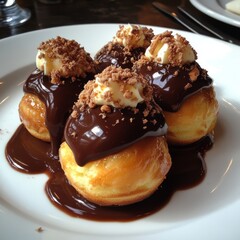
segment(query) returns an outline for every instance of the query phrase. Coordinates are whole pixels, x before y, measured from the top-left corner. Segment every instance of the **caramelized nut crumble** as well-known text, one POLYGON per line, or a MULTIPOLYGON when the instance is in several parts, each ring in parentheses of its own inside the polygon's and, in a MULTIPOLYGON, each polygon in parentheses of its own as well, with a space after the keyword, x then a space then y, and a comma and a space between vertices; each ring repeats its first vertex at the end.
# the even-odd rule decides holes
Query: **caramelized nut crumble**
POLYGON ((59 69, 56 69, 51 72, 51 82, 55 84, 61 83, 61 77, 66 78, 70 78, 74 81, 78 77, 86 77, 86 73, 94 73, 94 63, 90 56, 90 54, 85 51, 83 47, 78 43, 74 40, 68 40, 59 36, 54 39, 49 40, 41 43, 38 49, 40 53, 38 57, 40 59, 45 57, 51 60, 58 60, 62 63, 59 69))
MULTIPOLYGON (((169 47, 169 51, 168 60, 171 65, 176 66, 181 66, 184 64, 183 61, 183 57, 184 49, 189 45, 194 53, 195 57, 196 60, 197 58, 197 54, 196 52, 185 38, 178 34, 176 34, 175 38, 172 34, 172 31, 166 31, 161 34, 156 35, 153 37, 151 45, 149 46, 149 50, 150 54, 154 55, 154 52, 158 50, 159 46, 159 42, 162 45, 166 43, 169 47)), ((158 59, 159 63, 162 59, 158 59)))
MULTIPOLYGON (((97 80, 107 86, 109 85, 109 81, 113 82, 117 82, 119 85, 119 91, 122 92, 124 97, 131 100, 135 101, 135 97, 131 95, 133 94, 126 88, 126 85, 130 85, 134 86, 134 84, 139 83, 143 85, 144 93, 143 97, 145 101, 149 101, 152 97, 152 88, 142 76, 137 74, 133 72, 129 69, 124 69, 113 66, 109 66, 101 73, 94 76, 99 79, 97 80)), ((77 102, 77 106, 87 106, 93 108, 97 105, 94 101, 94 97, 96 93, 93 91, 96 86, 96 82, 94 80, 87 83, 83 91, 79 97, 79 101, 77 102)), ((113 100, 112 93, 107 91, 103 96, 107 101, 112 101, 120 108, 124 108, 117 101, 113 100)), ((109 109, 106 110, 106 106, 102 106, 103 112, 109 112, 109 109)))
POLYGON ((142 47, 142 48, 146 48, 150 45, 152 37, 154 36, 153 31, 151 28, 136 26, 138 25, 130 25, 128 26, 120 25, 115 37, 114 37, 113 41, 114 43, 118 42, 121 44, 129 51, 135 48, 142 47))
MULTIPOLYGON (((160 107, 153 101, 152 87, 146 79, 134 72, 129 69, 124 69, 113 66, 109 66, 101 73, 96 75, 94 80, 88 82, 85 86, 84 90, 80 93, 79 98, 75 106, 75 110, 73 111, 71 116, 74 118, 78 117, 77 111, 83 112, 90 108, 90 109, 95 108, 99 105, 95 101, 96 92, 93 90, 100 86, 98 85, 104 83, 99 87, 102 89, 107 86, 111 85, 113 83, 117 83, 118 88, 114 88, 114 91, 120 92, 124 93, 122 95, 127 99, 134 100, 133 94, 129 91, 128 87, 131 86, 135 87, 137 83, 143 86, 142 96, 142 100, 139 104, 144 103, 144 108, 141 110, 143 115, 142 124, 147 125, 149 121, 148 117, 153 118, 150 123, 157 122, 157 119, 154 118, 155 114, 159 114, 161 111, 160 107), (98 80, 96 83, 96 79, 98 80)), ((99 115, 103 119, 107 118, 110 113, 112 113, 114 108, 123 109, 125 108, 128 109, 135 115, 139 114, 139 107, 131 107, 127 105, 122 105, 113 98, 114 93, 106 91, 108 92, 102 95, 106 100, 110 102, 114 101, 114 107, 107 104, 100 105, 99 107, 101 112, 99 115)), ((116 120, 116 122, 111 126, 115 126, 121 122, 126 120, 124 116, 116 120)), ((128 121, 133 124, 135 118, 131 117, 128 121)))

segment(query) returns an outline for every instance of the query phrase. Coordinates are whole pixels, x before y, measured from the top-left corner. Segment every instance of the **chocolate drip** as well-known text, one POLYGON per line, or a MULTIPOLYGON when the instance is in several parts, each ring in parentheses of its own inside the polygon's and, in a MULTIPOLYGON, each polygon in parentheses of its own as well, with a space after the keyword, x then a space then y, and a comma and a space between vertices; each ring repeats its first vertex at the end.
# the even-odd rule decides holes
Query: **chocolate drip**
POLYGON ((62 84, 52 84, 50 78, 50 77, 44 75, 42 71, 36 69, 28 78, 24 85, 24 92, 31 93, 37 95, 40 100, 42 100, 46 107, 46 126, 50 134, 51 140, 51 148, 50 155, 55 158, 58 158, 58 150, 62 140, 65 123, 72 109, 73 104, 77 99, 79 94, 83 89, 84 85, 87 80, 77 79, 73 81, 69 79, 61 79, 65 82, 62 84))
POLYGON ((153 62, 149 62, 145 64, 141 64, 141 66, 136 66, 135 69, 138 73, 142 74, 153 86, 154 90, 154 96, 155 100, 162 108, 165 111, 173 112, 178 110, 182 103, 185 98, 196 92, 202 88, 212 86, 212 79, 208 76, 206 71, 202 69, 196 62, 181 67, 177 66, 172 66, 168 64, 158 64, 153 62), (196 66, 200 73, 198 77, 195 81, 191 81, 191 80, 189 75, 190 71, 196 66))
POLYGON ((59 160, 58 162, 48 156, 47 151, 49 143, 45 143, 31 136, 22 124, 11 138, 6 147, 6 156, 9 163, 15 169, 29 174, 47 172, 49 176, 49 180, 46 184, 46 193, 51 202, 62 211, 72 216, 87 219, 101 221, 132 221, 154 213, 158 211, 166 205, 175 191, 192 187, 198 184, 203 180, 206 173, 206 167, 204 159, 205 153, 212 145, 212 138, 208 136, 193 144, 186 146, 177 147, 173 146, 169 146, 170 154, 172 158, 172 167, 164 182, 154 194, 148 198, 138 203, 126 206, 118 207, 101 207, 86 200, 69 184, 60 166, 59 160))
POLYGON ((112 112, 107 114, 106 118, 101 111, 99 106, 95 108, 88 108, 86 111, 78 112, 78 117, 70 117, 66 124, 64 136, 66 141, 72 150, 74 154, 77 163, 81 166, 85 164, 89 161, 98 159, 116 152, 141 139, 148 136, 157 136, 166 134, 167 129, 163 115, 159 112, 151 116, 151 112, 146 118, 143 114, 146 108, 146 104, 138 104, 136 111, 135 113, 132 108, 126 108, 122 109, 112 108, 112 112))
POLYGON ((99 73, 103 71, 107 66, 113 65, 117 67, 128 68, 132 68, 133 64, 133 61, 137 61, 144 54, 145 50, 145 48, 136 48, 130 51, 127 51, 122 45, 109 43, 109 44, 105 45, 95 56, 95 60, 97 64, 97 68, 99 73))

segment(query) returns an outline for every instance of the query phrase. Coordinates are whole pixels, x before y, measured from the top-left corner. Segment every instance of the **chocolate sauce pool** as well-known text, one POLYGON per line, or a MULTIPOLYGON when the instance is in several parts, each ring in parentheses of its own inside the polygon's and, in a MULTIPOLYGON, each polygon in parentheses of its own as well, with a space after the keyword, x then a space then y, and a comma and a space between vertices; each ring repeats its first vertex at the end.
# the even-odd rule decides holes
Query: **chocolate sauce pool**
POLYGON ((184 189, 192 187, 198 184, 203 180, 206 173, 206 168, 204 159, 205 153, 212 145, 213 142, 211 137, 207 136, 195 143, 190 145, 178 147, 170 146, 170 152, 172 159, 172 166, 168 174, 166 179, 156 192, 146 200, 131 205, 118 207, 102 207, 89 202, 76 192, 74 188, 68 183, 58 161, 49 156, 48 152, 51 147, 50 143, 46 143, 31 136, 27 131, 23 125, 20 125, 6 146, 6 156, 8 161, 12 167, 19 171, 30 174, 43 173, 47 173, 49 178, 45 188, 47 196, 53 204, 63 211, 72 216, 99 221, 130 221, 145 217, 158 211, 167 204, 174 192, 180 189, 184 189))

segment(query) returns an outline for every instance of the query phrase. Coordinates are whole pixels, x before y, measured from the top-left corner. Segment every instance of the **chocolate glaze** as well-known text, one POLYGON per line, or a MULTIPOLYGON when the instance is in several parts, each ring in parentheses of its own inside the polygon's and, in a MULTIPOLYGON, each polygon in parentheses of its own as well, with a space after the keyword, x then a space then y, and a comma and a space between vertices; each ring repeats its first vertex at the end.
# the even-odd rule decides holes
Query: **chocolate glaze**
POLYGON ((78 111, 78 117, 69 117, 69 118, 66 124, 64 135, 66 141, 72 150, 74 154, 77 163, 82 166, 89 161, 98 159, 107 155, 112 154, 145 137, 150 136, 158 136, 166 134, 167 129, 164 118, 161 112, 156 113, 152 117, 150 113, 146 118, 143 114, 146 105, 142 103, 137 105, 138 112, 134 113, 132 108, 123 108, 125 109, 112 108, 112 112, 107 114, 105 118, 102 117, 100 107, 90 108, 82 112, 78 111), (146 124, 143 123, 143 119, 147 120, 146 124))
POLYGON ((145 48, 136 48, 130 51, 126 51, 126 50, 122 45, 118 44, 112 44, 111 42, 107 44, 95 55, 94 61, 95 60, 97 64, 97 70, 99 73, 103 71, 107 66, 113 65, 117 67, 128 68, 132 68, 133 64, 133 60, 135 61, 139 59, 144 54, 145 50, 145 48))
MULTIPOLYGON (((208 136, 193 144, 179 147, 173 146, 169 146, 170 154, 172 158, 172 166, 165 181, 153 195, 141 202, 126 206, 116 207, 103 207, 92 203, 83 198, 68 182, 61 167, 59 162, 49 154, 49 149, 54 148, 50 143, 46 143, 31 136, 22 124, 20 126, 7 144, 5 154, 10 165, 15 169, 22 172, 31 174, 38 173, 46 173, 50 176, 45 187, 46 193, 50 201, 61 210, 72 216, 99 221, 130 221, 145 217, 156 212, 166 205, 175 191, 194 186, 203 180, 206 172, 206 168, 204 159, 205 153, 212 145, 212 139, 208 136)), ((143 127, 143 121, 142 111, 137 112, 141 116, 138 116, 128 109, 122 110, 113 109, 111 118, 103 118, 99 115, 100 111, 98 107, 82 113, 74 120, 71 116, 67 123, 65 136, 68 143, 74 139, 69 136, 75 135, 76 139, 73 142, 73 151, 80 152, 74 144, 84 138, 88 143, 88 148, 82 142, 81 149, 85 151, 85 156, 91 156, 88 158, 97 158, 102 156, 119 150, 138 139, 148 136, 162 135, 165 131, 165 121, 160 113, 158 117, 158 122, 155 126, 150 118, 147 124, 147 131, 143 127), (78 136, 71 133, 75 132, 74 128, 78 128, 80 122, 78 118, 85 119, 87 123, 86 126, 81 126, 81 131, 77 131, 78 136), (113 126, 110 131, 106 126, 113 126), (124 121, 121 120, 124 115, 124 121), (135 124, 128 124, 131 122, 135 124)), ((25 91, 36 94, 47 105, 47 114, 58 114, 58 108, 55 106, 61 106, 61 112, 63 105, 66 110, 65 114, 58 116, 57 121, 61 117, 65 120, 69 113, 69 109, 64 104, 69 101, 61 101, 68 98, 67 92, 73 93, 76 89, 72 90, 64 90, 58 85, 51 84, 48 78, 44 77, 42 72, 36 71, 28 79, 24 87, 25 91), (54 99, 54 104, 50 101, 54 99)), ((55 150, 58 150, 62 133, 55 129, 52 138, 52 142, 56 141, 55 150)), ((80 160, 79 165, 84 164, 86 160, 80 156, 80 160)), ((77 87, 83 87, 82 82, 78 81, 77 87)), ((50 128, 56 118, 52 115, 52 123, 49 124, 50 128)), ((61 121, 59 129, 62 129, 61 121)), ((73 87, 69 83, 69 88, 73 87)))
POLYGON ((131 205, 119 207, 102 207, 95 204, 91 203, 78 194, 74 188, 67 181, 58 161, 50 158, 47 152, 50 147, 50 143, 45 143, 31 136, 22 124, 17 130, 8 143, 6 147, 6 157, 11 166, 22 172, 29 173, 38 173, 45 172, 50 176, 45 188, 46 193, 51 202, 61 210, 72 216, 93 220, 102 221, 130 221, 145 217, 158 211, 166 205, 175 191, 192 187, 200 183, 204 178, 206 172, 206 168, 204 159, 205 153, 212 145, 212 138, 208 136, 193 144, 179 147, 171 146, 169 148, 172 159, 172 166, 166 179, 156 192, 146 200, 131 205))
POLYGON ((207 74, 206 70, 202 69, 197 62, 190 64, 185 65, 181 67, 177 66, 173 66, 169 64, 160 64, 153 62, 147 62, 144 64, 134 66, 135 71, 143 75, 152 85, 154 89, 154 96, 155 100, 162 108, 165 111, 173 112, 178 110, 182 103, 185 98, 196 92, 202 88, 212 86, 212 80, 207 74), (196 81, 193 82, 190 80, 189 73, 194 66, 196 66, 200 73, 196 81), (191 87, 186 88, 187 84, 191 84, 191 87))
POLYGON ((42 100, 46 107, 46 118, 45 122, 51 138, 51 151, 48 153, 53 157, 58 159, 58 151, 60 144, 62 140, 65 123, 72 109, 73 104, 77 99, 79 94, 82 90, 85 84, 89 78, 94 77, 89 74, 87 79, 77 79, 73 81, 69 79, 62 79, 64 82, 64 84, 52 84, 50 77, 44 75, 42 71, 36 69, 28 78, 24 85, 24 92, 31 93, 37 95, 40 100, 42 100))

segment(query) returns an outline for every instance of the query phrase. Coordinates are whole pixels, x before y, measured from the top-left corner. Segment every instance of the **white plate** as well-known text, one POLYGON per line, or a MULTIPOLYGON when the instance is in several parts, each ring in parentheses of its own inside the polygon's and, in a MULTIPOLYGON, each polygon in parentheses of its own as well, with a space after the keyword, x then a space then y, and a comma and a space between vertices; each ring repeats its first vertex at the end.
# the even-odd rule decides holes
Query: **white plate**
POLYGON ((225 7, 225 5, 226 3, 232 1, 230 0, 190 0, 191 3, 199 10, 213 18, 231 25, 238 27, 240 27, 240 16, 231 12, 226 10, 225 7))
MULTIPOLYGON (((12 135, 19 124, 18 110, 18 104, 23 94, 22 87, 23 82, 34 68, 34 61, 36 53, 36 49, 40 42, 59 35, 70 39, 74 39, 81 43, 92 55, 108 41, 109 41, 118 29, 118 25, 112 24, 95 24, 91 25, 81 25, 53 28, 28 33, 0 40, 0 144, 0 224, 1 240, 18 239, 30 240, 45 239, 105 239, 161 239, 173 239, 184 237, 184 239, 239 239, 240 235, 239 223, 240 219, 240 176, 239 172, 240 166, 240 109, 239 78, 239 65, 240 47, 228 43, 203 36, 180 31, 176 31, 186 37, 198 52, 198 61, 202 67, 207 68, 213 79, 220 105, 220 111, 214 146, 207 154, 206 160, 208 172, 204 181, 195 188, 175 193, 169 204, 163 209, 155 214, 140 220, 125 223, 115 222, 97 222, 71 217, 58 210, 49 202, 44 191, 44 185, 48 177, 44 174, 34 175, 26 175, 13 170, 6 161, 4 153, 6 143, 12 135), (44 231, 40 233, 36 231, 40 226, 44 231)), ((154 33, 161 33, 166 29, 153 27, 154 33)))

